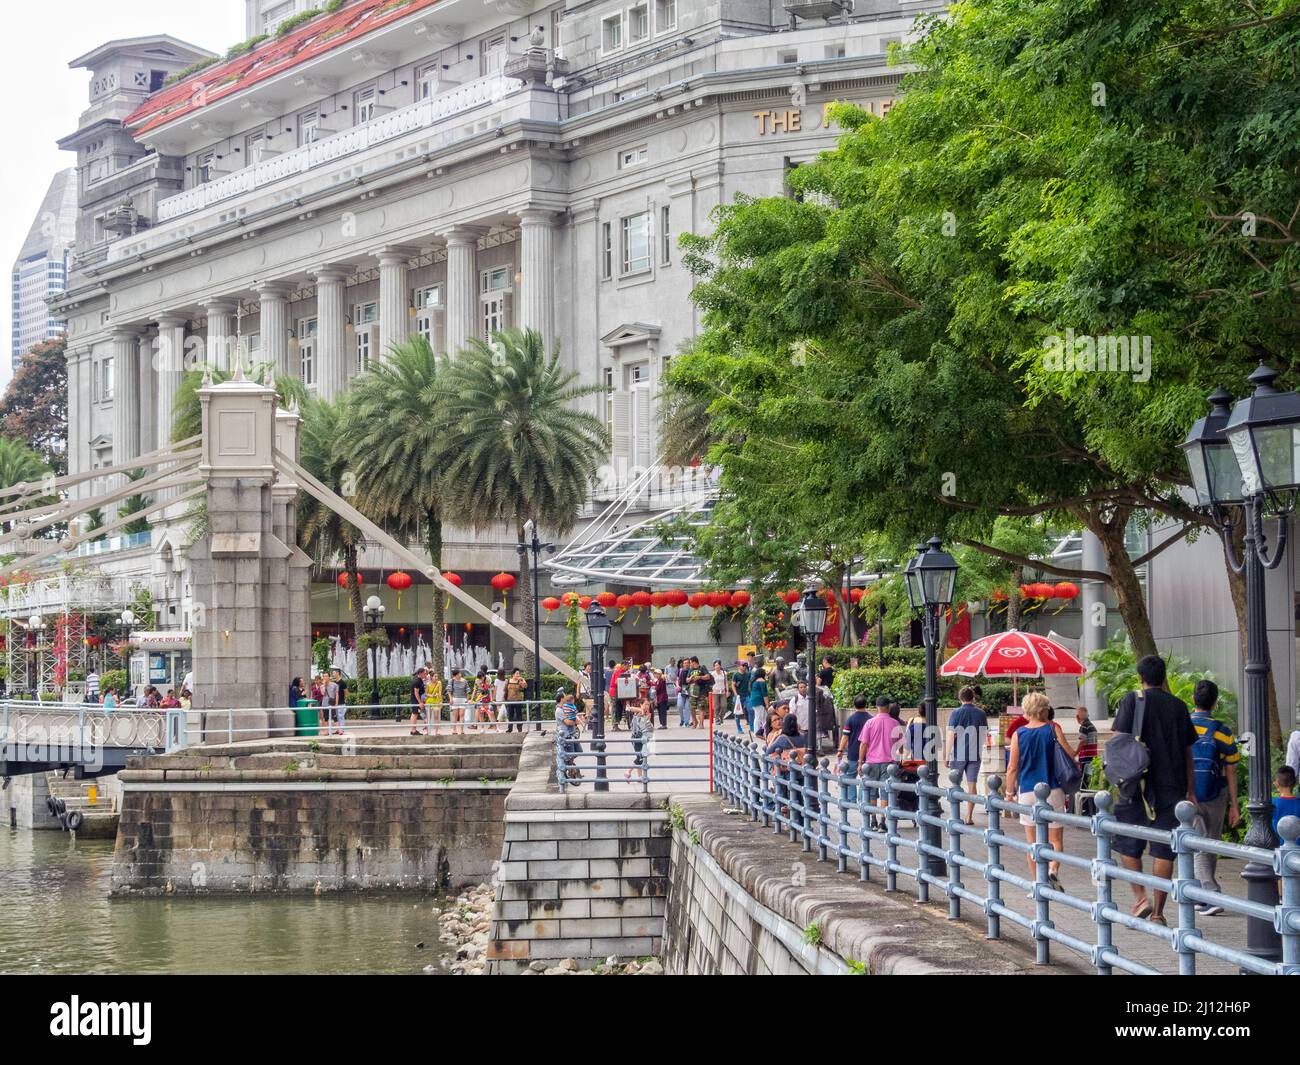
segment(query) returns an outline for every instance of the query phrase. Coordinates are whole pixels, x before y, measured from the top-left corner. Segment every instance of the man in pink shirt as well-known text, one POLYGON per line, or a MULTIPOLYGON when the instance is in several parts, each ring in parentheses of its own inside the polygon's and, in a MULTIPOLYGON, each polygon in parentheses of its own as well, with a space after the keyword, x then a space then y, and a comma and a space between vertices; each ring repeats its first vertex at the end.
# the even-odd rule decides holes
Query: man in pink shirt
MULTIPOLYGON (((888 712, 881 710, 866 722, 859 735, 859 773, 865 782, 883 782, 887 780, 889 767, 896 761, 896 755, 904 733, 904 729, 899 718, 898 703, 893 703, 888 712)), ((875 794, 875 806, 887 806, 887 799, 883 788, 873 789, 868 785, 867 795, 875 794)))

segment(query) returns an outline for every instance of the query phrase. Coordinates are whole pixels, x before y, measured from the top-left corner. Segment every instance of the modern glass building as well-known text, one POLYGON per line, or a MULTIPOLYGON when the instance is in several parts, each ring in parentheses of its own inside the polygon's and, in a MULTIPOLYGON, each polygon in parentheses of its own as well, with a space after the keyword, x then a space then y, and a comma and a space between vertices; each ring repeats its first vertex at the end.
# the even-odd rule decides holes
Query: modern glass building
POLYGON ((65 322, 52 313, 46 300, 66 290, 68 259, 74 244, 78 205, 75 169, 69 168, 56 174, 43 199, 12 269, 11 359, 15 370, 23 355, 35 345, 63 333, 65 322))

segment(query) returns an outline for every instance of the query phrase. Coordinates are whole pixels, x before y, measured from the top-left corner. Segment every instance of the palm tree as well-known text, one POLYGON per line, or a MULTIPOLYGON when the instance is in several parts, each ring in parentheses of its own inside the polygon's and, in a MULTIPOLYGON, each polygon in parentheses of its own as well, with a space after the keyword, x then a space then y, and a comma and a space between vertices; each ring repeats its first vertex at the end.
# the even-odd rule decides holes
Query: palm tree
MULTIPOLYGON (((119 518, 140 512, 149 506, 150 500, 146 494, 137 493, 125 498, 119 505, 117 514, 119 518)), ((150 529, 149 519, 143 516, 126 523, 121 528, 121 533, 126 534, 132 534, 146 532, 150 529)), ((125 472, 126 479, 130 482, 140 481, 145 475, 146 471, 142 469, 136 469, 125 472)))
MULTIPOLYGON (((364 538, 360 530, 306 492, 300 492, 297 505, 297 533, 300 546, 320 564, 341 559, 348 578, 348 593, 357 650, 357 672, 359 681, 369 679, 367 657, 363 652, 365 628, 359 576, 359 551, 364 538)), ((302 404, 299 437, 299 461, 306 470, 336 494, 350 495, 350 467, 338 443, 348 416, 342 400, 330 401, 310 397, 302 404)))
MULTIPOLYGON (((23 483, 38 482, 52 471, 38 452, 22 441, 8 437, 0 436, 0 489, 7 489, 23 483)), ((7 532, 11 526, 11 522, 0 523, 0 529, 7 532)), ((36 505, 38 500, 29 500, 29 505, 36 505)), ((13 497, 6 497, 10 502, 13 497)))
MULTIPOLYGON (((577 374, 561 366, 557 348, 548 358, 539 332, 510 329, 495 335, 490 346, 475 337, 445 371, 444 421, 450 457, 446 469, 449 500, 477 529, 501 521, 512 521, 522 542, 526 521, 562 534, 572 527, 610 447, 609 433, 600 418, 578 407, 582 399, 604 391, 601 385, 580 383, 577 374)), ((531 627, 534 604, 527 566, 521 564, 519 584, 525 630, 531 627)))
MULTIPOLYGON (((432 565, 442 569, 445 469, 450 455, 439 386, 441 361, 424 337, 417 336, 391 345, 387 358, 374 362, 352 382, 348 395, 346 420, 338 444, 353 474, 356 487, 353 503, 372 519, 390 524, 406 538, 422 537, 432 565)), ((441 678, 444 666, 444 598, 436 593, 433 597, 433 675, 441 678)))

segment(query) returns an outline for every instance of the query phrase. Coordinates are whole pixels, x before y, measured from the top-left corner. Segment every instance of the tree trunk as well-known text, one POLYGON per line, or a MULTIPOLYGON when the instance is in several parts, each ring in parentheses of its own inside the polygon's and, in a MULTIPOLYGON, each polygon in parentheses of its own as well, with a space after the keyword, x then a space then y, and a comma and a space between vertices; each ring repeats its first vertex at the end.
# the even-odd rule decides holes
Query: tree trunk
MULTIPOLYGON (((445 606, 446 602, 445 593, 434 585, 431 640, 431 659, 434 676, 439 682, 443 682, 445 663, 445 606)), ((431 509, 425 515, 426 535, 426 549, 429 555, 431 565, 441 572, 442 566, 443 533, 441 521, 437 511, 431 509)))
POLYGON ((1094 509, 1085 510, 1082 515, 1087 526, 1098 538, 1101 543, 1119 609, 1135 653, 1138 658, 1157 653, 1143 591, 1125 544, 1125 529, 1132 508, 1118 507, 1107 518, 1094 509))
MULTIPOLYGON (((526 678, 531 680, 535 674, 536 670, 532 648, 533 618, 535 607, 531 573, 532 561, 531 552, 520 553, 519 579, 517 584, 520 606, 521 630, 528 636, 528 643, 523 655, 523 671, 526 678)), ((523 525, 527 518, 525 514, 518 526, 518 543, 525 543, 523 525)), ((532 698, 539 698, 541 693, 534 693, 532 698)))
POLYGON ((354 546, 344 547, 344 569, 348 576, 348 594, 353 620, 357 667, 357 681, 369 680, 369 659, 363 638, 366 632, 360 583, 358 549, 354 546))
POLYGON ((1020 587, 1023 580, 1024 571, 1022 566, 1016 566, 1012 569, 1011 578, 1012 586, 1008 594, 1007 617, 1007 629, 1018 629, 1020 625, 1022 608, 1022 599, 1020 593, 1020 587))
MULTIPOLYGON (((1235 572, 1230 563, 1226 545, 1224 545, 1225 567, 1238 628, 1239 662, 1243 664, 1247 661, 1247 619, 1245 574, 1235 572)), ((1282 730, 1274 675, 1270 655, 1269 668, 1267 676, 1268 689, 1268 713, 1270 740, 1273 745, 1282 744, 1284 737, 1282 730)), ((1244 541, 1244 522, 1236 521, 1232 531, 1235 553, 1240 557, 1245 548, 1244 541)), ((1237 732, 1245 731, 1246 727, 1244 699, 1239 699, 1237 732)))

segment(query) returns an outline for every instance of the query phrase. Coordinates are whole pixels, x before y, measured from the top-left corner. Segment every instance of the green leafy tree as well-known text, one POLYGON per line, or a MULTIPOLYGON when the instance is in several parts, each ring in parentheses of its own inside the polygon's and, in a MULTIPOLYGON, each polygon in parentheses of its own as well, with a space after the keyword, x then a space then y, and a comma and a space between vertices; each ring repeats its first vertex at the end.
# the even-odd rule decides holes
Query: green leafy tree
MULTIPOLYGON (((522 542, 524 525, 530 519, 543 529, 561 534, 571 529, 583 504, 587 501, 600 464, 609 455, 610 439, 603 421, 578 406, 584 398, 603 392, 601 386, 584 384, 560 362, 558 351, 546 354, 540 333, 510 329, 495 335, 490 345, 474 337, 447 369, 444 411, 449 456, 445 479, 456 510, 478 528, 504 521, 513 525, 522 542)), ((531 629, 534 606, 528 567, 521 565, 519 592, 525 630, 531 629)))
MULTIPOLYGON (((440 361, 425 338, 416 336, 392 346, 386 358, 374 362, 351 385, 337 445, 348 466, 354 504, 375 521, 384 522, 409 538, 421 538, 433 566, 442 569, 444 504, 451 438, 442 415, 445 403, 440 390, 440 361)), ((437 677, 443 676, 445 599, 441 593, 433 595, 433 668, 437 677)))
MULTIPOLYGON (((359 552, 364 539, 362 532, 308 493, 300 492, 297 503, 297 532, 300 546, 320 564, 331 564, 341 561, 348 584, 347 590, 357 652, 357 672, 359 681, 369 679, 369 669, 364 650, 365 624, 359 566, 359 552)), ((299 461, 304 468, 335 494, 351 495, 352 475, 348 459, 339 443, 346 425, 348 414, 343 400, 328 401, 311 397, 301 407, 302 420, 299 435, 299 461)))
POLYGON ((60 337, 35 344, 21 359, 0 401, 0 428, 6 436, 25 441, 39 454, 50 469, 60 476, 67 472, 67 432, 68 424, 66 342, 60 337))
MULTIPOLYGON (((200 434, 202 427, 202 411, 198 392, 203 386, 205 373, 211 376, 213 384, 221 384, 231 379, 231 372, 213 367, 195 367, 184 372, 174 398, 171 437, 173 443, 200 434)), ((300 379, 287 375, 275 374, 272 364, 258 364, 246 372, 252 379, 270 382, 276 390, 280 406, 287 408, 296 403, 301 406, 308 397, 307 389, 300 379)))
MULTIPOLYGON (((0 436, 0 489, 12 488, 18 485, 39 482, 52 471, 38 452, 22 441, 5 436, 0 436)), ((6 532, 10 530, 12 522, 0 520, 0 529, 6 532)), ((38 500, 32 498, 22 508, 38 504, 38 500)), ((14 496, 0 502, 14 502, 14 496)))

